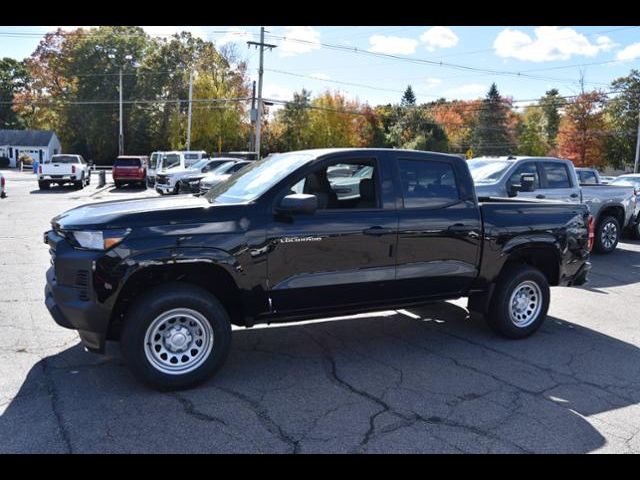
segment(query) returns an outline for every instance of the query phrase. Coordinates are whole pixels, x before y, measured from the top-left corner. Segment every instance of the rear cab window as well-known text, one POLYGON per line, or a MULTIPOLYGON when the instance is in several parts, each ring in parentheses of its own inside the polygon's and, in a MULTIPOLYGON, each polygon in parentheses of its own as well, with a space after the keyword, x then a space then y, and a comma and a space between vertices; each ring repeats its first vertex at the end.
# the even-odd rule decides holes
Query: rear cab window
POLYGON ((119 158, 114 161, 114 166, 123 167, 139 167, 143 164, 142 163, 141 159, 135 158, 119 158))
POLYGON ((79 157, 74 155, 53 155, 49 163, 66 164, 70 164, 79 163, 79 157))
POLYGON ((461 198, 457 183, 453 165, 444 161, 420 159, 398 158, 398 164, 404 208, 434 208, 441 207, 458 202, 461 198))
POLYGON ((546 181, 546 188, 552 189, 557 188, 570 188, 573 186, 567 165, 563 163, 555 162, 542 162, 542 168, 546 181))

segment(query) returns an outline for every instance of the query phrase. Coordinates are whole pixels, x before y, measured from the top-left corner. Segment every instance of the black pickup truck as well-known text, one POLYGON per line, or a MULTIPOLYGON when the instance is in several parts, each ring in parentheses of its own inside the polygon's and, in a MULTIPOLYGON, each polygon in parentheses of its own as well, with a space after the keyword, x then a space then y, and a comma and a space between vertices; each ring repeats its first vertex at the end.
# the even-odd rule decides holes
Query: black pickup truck
POLYGON ((231 345, 231 324, 249 327, 259 323, 284 322, 324 316, 413 306, 439 300, 469 297, 469 310, 484 314, 491 328, 506 337, 523 338, 533 333, 545 320, 550 298, 549 285, 583 285, 590 268, 589 257, 594 229, 586 205, 507 199, 478 201, 466 162, 455 155, 414 151, 381 149, 322 149, 275 154, 256 162, 200 197, 149 198, 88 204, 56 216, 44 238, 53 258, 45 289, 46 305, 56 323, 78 331, 83 343, 90 351, 103 352, 106 340, 120 340, 124 359, 137 377, 161 389, 184 388, 209 378, 223 363, 231 345))

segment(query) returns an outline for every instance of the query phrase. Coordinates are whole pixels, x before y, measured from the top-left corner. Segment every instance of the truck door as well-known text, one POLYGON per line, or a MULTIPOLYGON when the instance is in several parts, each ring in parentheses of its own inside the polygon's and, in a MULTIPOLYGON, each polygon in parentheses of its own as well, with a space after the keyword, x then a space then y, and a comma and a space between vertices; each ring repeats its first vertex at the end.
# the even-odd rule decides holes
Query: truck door
POLYGON ((544 193, 540 191, 541 187, 539 165, 537 161, 525 161, 520 163, 510 175, 507 180, 506 187, 508 189, 514 186, 519 186, 521 182, 521 174, 533 174, 535 179, 533 192, 517 192, 517 197, 530 198, 543 198, 544 193))
POLYGON ((337 307, 369 304, 386 300, 395 276, 395 253, 398 220, 390 168, 382 159, 387 153, 377 153, 364 156, 341 155, 328 158, 302 172, 281 192, 281 196, 294 192, 313 194, 318 198, 318 209, 314 214, 285 216, 277 214, 267 230, 271 246, 268 256, 268 278, 273 310, 280 312, 303 312, 307 310, 321 311, 323 307, 328 309, 337 307))
POLYGON ((449 296, 464 292, 477 275, 482 229, 480 214, 471 180, 463 160, 446 155, 402 152, 397 154, 397 184, 402 196, 402 206, 398 211, 399 218, 396 281, 394 285, 394 293, 397 298, 407 300, 449 296))

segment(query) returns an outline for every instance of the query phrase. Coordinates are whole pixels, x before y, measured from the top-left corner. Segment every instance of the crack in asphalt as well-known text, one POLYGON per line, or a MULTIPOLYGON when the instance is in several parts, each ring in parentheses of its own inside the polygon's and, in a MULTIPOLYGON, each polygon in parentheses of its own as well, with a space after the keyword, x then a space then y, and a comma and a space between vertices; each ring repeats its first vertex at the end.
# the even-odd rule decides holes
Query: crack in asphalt
POLYGON ((174 398, 180 403, 183 408, 185 414, 192 417, 202 421, 208 422, 212 422, 220 424, 224 426, 228 426, 228 424, 222 419, 212 415, 207 414, 196 409, 194 403, 190 400, 174 392, 168 395, 174 398))
POLYGON ((295 439, 289 434, 274 420, 270 417, 266 409, 257 401, 244 394, 228 388, 227 387, 215 386, 215 388, 232 396, 240 400, 252 410, 260 421, 269 432, 277 436, 280 440, 291 448, 291 453, 295 454, 300 453, 301 448, 300 441, 295 439))
POLYGON ((59 407, 58 400, 58 392, 53 379, 50 374, 47 358, 43 358, 41 361, 42 369, 46 384, 47 391, 51 401, 52 408, 57 424, 59 433, 66 448, 66 453, 73 453, 73 449, 69 434, 63 421, 62 414, 59 407))

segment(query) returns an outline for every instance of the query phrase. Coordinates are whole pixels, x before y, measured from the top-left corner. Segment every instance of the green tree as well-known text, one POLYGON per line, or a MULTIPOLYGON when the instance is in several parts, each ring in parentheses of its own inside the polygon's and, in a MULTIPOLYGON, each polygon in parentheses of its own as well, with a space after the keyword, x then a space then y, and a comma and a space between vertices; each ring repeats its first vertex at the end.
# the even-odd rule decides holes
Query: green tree
POLYGON ((638 112, 640 112, 640 71, 633 69, 628 76, 619 78, 612 82, 612 90, 619 91, 619 94, 609 100, 605 110, 607 123, 610 129, 606 144, 606 156, 608 161, 617 168, 624 168, 628 165, 633 165, 635 159, 636 141, 638 122, 638 112))
POLYGON ((519 143, 517 153, 520 155, 543 156, 547 154, 549 147, 547 140, 547 126, 544 112, 539 108, 533 106, 526 109, 524 114, 519 137, 519 143))
POLYGON ((391 127, 387 136, 387 141, 391 147, 421 150, 447 151, 449 147, 448 142, 448 138, 443 128, 437 123, 436 123, 428 109, 423 106, 413 108, 405 108, 395 124, 391 127))
POLYGON ((503 98, 499 94, 496 84, 493 83, 481 105, 479 110, 477 123, 474 128, 472 136, 472 148, 477 155, 506 155, 514 152, 514 146, 509 129, 509 107, 503 98))
POLYGON ((545 130, 547 142, 552 148, 556 146, 561 117, 559 111, 560 108, 564 106, 565 102, 559 96, 559 91, 555 88, 547 91, 543 97, 542 96, 539 102, 545 119, 545 130))
POLYGON ((13 110, 12 105, 14 95, 19 94, 24 91, 28 83, 28 72, 24 62, 15 60, 11 58, 2 58, 0 61, 0 128, 7 129, 17 129, 24 128, 24 123, 18 113, 13 110))
POLYGON ((416 104, 416 98, 412 88, 411 85, 408 85, 402 97, 401 102, 401 107, 415 106, 416 104))
POLYGON ((282 133, 281 137, 285 150, 297 150, 309 147, 310 137, 310 117, 311 93, 303 88, 300 93, 294 92, 292 101, 286 104, 278 113, 278 117, 282 125, 282 133))

